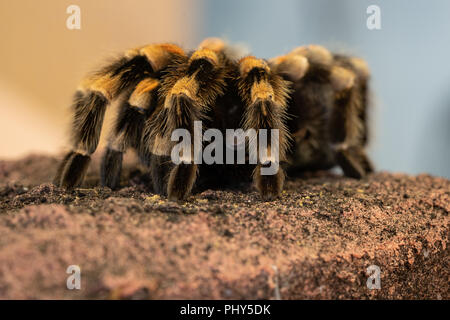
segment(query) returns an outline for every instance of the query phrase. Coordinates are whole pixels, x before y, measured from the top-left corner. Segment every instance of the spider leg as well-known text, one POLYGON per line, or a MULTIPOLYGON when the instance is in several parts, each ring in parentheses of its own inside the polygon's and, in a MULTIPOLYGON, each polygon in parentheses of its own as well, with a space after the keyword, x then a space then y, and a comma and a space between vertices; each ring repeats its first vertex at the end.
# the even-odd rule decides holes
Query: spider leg
POLYGON ((173 132, 178 129, 188 133, 189 138, 193 139, 193 122, 201 119, 200 111, 193 101, 193 95, 185 96, 184 94, 170 93, 165 99, 166 103, 155 112, 154 116, 147 121, 146 136, 147 143, 150 147, 150 172, 152 179, 154 190, 159 193, 167 195, 170 200, 181 200, 186 198, 189 194, 195 182, 197 173, 197 166, 194 162, 192 146, 191 142, 187 141, 186 150, 182 150, 182 155, 177 154, 175 159, 181 158, 183 162, 174 164, 171 157, 172 149, 175 145, 171 138, 173 132))
POLYGON ((336 153, 336 160, 343 170, 345 175, 354 178, 361 178, 373 171, 373 167, 365 151, 364 146, 367 140, 366 115, 367 101, 365 95, 367 93, 365 87, 367 83, 368 72, 362 77, 362 71, 348 64, 343 64, 341 60, 337 60, 343 67, 340 66, 334 67, 331 76, 331 81, 337 90, 335 102, 330 123, 330 129, 333 133, 332 137, 336 153))
POLYGON ((60 184, 61 177, 64 169, 66 165, 68 160, 73 156, 74 152, 72 151, 71 151, 67 153, 61 161, 58 167, 57 171, 53 180, 53 184, 58 185, 60 184))
MULTIPOLYGON (((289 87, 288 82, 283 80, 277 73, 273 72, 264 60, 259 59, 252 57, 245 57, 239 62, 240 78, 240 93, 245 102, 246 108, 243 120, 243 126, 244 130, 255 129, 258 134, 258 162, 253 172, 253 180, 256 187, 264 200, 270 200, 280 195, 284 185, 285 173, 280 163, 286 160, 286 152, 289 146, 289 141, 290 137, 285 123, 286 119, 286 102, 289 91, 289 87), (261 145, 263 133, 267 133, 266 139, 267 145, 261 145)), ((249 152, 255 152, 251 146, 249 152)))
POLYGON ((297 153, 300 146, 302 154, 296 154, 295 162, 300 160, 317 164, 320 158, 325 168, 337 162, 347 176, 360 178, 372 170, 370 162, 365 153, 364 147, 367 140, 367 123, 366 119, 367 99, 367 86, 369 71, 366 63, 361 59, 338 55, 334 55, 325 48, 317 45, 310 45, 296 48, 286 55, 274 58, 269 61, 271 67, 288 80, 294 82, 294 91, 289 105, 294 117, 289 123, 290 129, 295 130, 294 134, 298 139, 296 148, 297 153), (311 125, 307 130, 304 125, 311 125))
POLYGON ((102 69, 92 74, 83 80, 74 98, 73 109, 72 138, 72 149, 62 162, 58 171, 56 184, 69 189, 81 184, 90 162, 90 156, 97 148, 106 108, 114 100, 123 92, 127 90, 148 75, 159 71, 170 63, 174 55, 183 55, 182 51, 177 46, 162 44, 164 45, 151 45, 131 50, 102 69))
POLYGON ((113 128, 110 133, 108 144, 102 159, 101 168, 101 182, 102 186, 107 186, 113 189, 119 186, 123 155, 127 149, 131 147, 136 149, 139 153, 141 149, 140 144, 145 121, 154 110, 156 106, 157 91, 160 85, 159 80, 148 77, 139 82, 132 92, 124 99, 119 107, 119 111, 113 128))
POLYGON ((349 177, 360 179, 369 173, 373 172, 373 167, 370 161, 363 148, 359 147, 349 147, 344 149, 338 150, 336 154, 336 159, 338 163, 341 167, 345 175, 349 177))
POLYGON ((218 95, 224 94, 224 86, 225 70, 222 65, 220 56, 214 51, 207 48, 201 48, 193 53, 188 59, 172 67, 162 81, 161 94, 163 100, 154 113, 147 121, 144 136, 144 144, 149 149, 150 161, 150 171, 155 191, 167 195, 170 200, 182 200, 189 196, 195 184, 199 167, 195 160, 198 154, 197 148, 194 144, 194 122, 206 119, 206 113, 213 105, 218 95), (191 140, 186 143, 187 148, 182 150, 182 156, 173 152, 173 148, 177 143, 171 139, 176 129, 188 134, 191 140))
POLYGON ((71 188, 80 184, 87 170, 90 160, 90 154, 93 153, 97 146, 107 101, 103 96, 95 92, 90 92, 86 94, 78 92, 75 94, 73 107, 74 111, 74 116, 72 129, 73 149, 66 155, 59 168, 55 182, 59 185, 66 188, 71 188))

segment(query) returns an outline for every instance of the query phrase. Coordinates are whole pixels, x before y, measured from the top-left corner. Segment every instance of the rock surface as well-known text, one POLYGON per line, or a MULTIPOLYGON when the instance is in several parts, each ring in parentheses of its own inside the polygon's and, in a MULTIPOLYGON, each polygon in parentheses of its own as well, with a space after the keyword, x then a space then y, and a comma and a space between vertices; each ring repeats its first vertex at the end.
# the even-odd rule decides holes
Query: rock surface
MULTIPOLYGON (((195 194, 185 203, 173 203, 152 193, 145 175, 129 166, 125 171, 124 187, 116 191, 105 188, 88 188, 65 192, 49 183, 57 165, 56 158, 44 156, 31 156, 17 161, 0 161, 0 298, 54 298, 75 299, 79 298, 164 299, 168 298, 207 299, 316 299, 378 298, 389 299, 450 299, 449 234, 450 180, 426 175, 412 176, 379 172, 359 181, 328 173, 319 173, 305 177, 288 180, 281 199, 264 203, 249 185, 237 190, 208 190, 195 194), (71 264, 81 267, 81 290, 66 289, 67 269, 71 264), (373 264, 381 269, 381 289, 369 290, 366 284, 368 277, 366 270, 373 264)), ((98 179, 95 170, 99 165, 94 162, 87 181, 87 185, 95 185, 98 179)))

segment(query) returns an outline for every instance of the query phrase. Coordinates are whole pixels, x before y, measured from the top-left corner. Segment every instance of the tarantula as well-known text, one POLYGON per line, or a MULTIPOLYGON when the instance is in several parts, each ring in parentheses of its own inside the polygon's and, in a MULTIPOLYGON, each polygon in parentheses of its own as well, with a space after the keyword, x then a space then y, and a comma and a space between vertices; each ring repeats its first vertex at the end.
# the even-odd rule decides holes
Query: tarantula
POLYGON ((286 171, 327 169, 339 164, 347 176, 360 178, 373 170, 364 148, 367 142, 367 99, 369 72, 366 63, 358 58, 332 54, 325 48, 318 46, 299 47, 287 54, 268 61, 251 56, 245 56, 239 60, 233 57, 229 46, 218 38, 207 38, 194 52, 186 53, 178 46, 171 44, 153 44, 134 49, 84 79, 75 94, 73 105, 72 150, 63 158, 53 183, 68 189, 81 185, 89 164, 91 154, 96 150, 106 108, 114 99, 120 99, 119 111, 101 163, 101 185, 113 188, 119 187, 123 155, 129 147, 136 150, 140 160, 149 170, 154 191, 168 196, 169 200, 181 200, 189 196, 195 186, 214 183, 221 185, 251 179, 264 200, 272 199, 282 192, 286 171), (179 127, 194 132, 194 122, 199 120, 208 128, 215 128, 224 133, 228 129, 279 129, 278 139, 268 141, 268 145, 277 143, 279 155, 276 161, 266 149, 268 156, 254 164, 197 164, 192 160, 174 164, 169 156, 176 142, 171 140, 171 133, 179 127), (262 175, 260 169, 269 166, 273 160, 283 164, 274 175, 262 175))

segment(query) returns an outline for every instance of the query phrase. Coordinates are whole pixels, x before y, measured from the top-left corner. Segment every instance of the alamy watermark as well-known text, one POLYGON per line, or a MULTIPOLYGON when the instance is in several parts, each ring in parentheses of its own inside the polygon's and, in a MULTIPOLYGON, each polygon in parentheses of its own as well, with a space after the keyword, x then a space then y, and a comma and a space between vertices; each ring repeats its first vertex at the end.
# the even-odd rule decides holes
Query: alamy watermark
POLYGON ((71 265, 67 268, 66 273, 71 275, 67 278, 66 284, 67 288, 67 289, 72 290, 76 289, 79 290, 81 289, 81 270, 79 266, 77 265, 71 265))
POLYGON ((366 22, 366 25, 369 30, 380 30, 381 28, 381 10, 379 6, 377 5, 371 5, 367 7, 366 13, 369 15, 366 22))
POLYGON ((226 129, 225 134, 225 149, 224 146, 224 138, 222 132, 217 129, 208 129, 203 134, 202 121, 194 121, 193 140, 190 132, 186 129, 179 128, 173 131, 171 137, 171 141, 176 142, 181 141, 172 148, 171 155, 171 159, 174 164, 186 163, 203 164, 246 164, 247 154, 249 164, 262 164, 261 169, 261 175, 273 175, 277 173, 279 168, 279 129, 259 129, 258 132, 254 129, 249 129, 245 131, 242 129, 226 129), (204 149, 203 142, 210 142, 204 149))
MULTIPOLYGON (((66 13, 69 15, 66 21, 66 27, 70 30, 81 30, 81 10, 79 6, 74 4, 67 6, 66 13)), ((371 5, 367 7, 366 12, 369 16, 368 16, 366 21, 366 25, 369 30, 381 30, 381 8, 377 5, 371 5)))
POLYGON ((369 276, 366 282, 367 288, 371 290, 377 289, 381 289, 381 270, 379 266, 375 265, 370 265, 366 270, 366 274, 369 275, 369 276))
POLYGON ((79 6, 77 5, 71 5, 67 7, 66 12, 66 13, 70 15, 67 19, 66 22, 66 27, 70 30, 80 30, 81 28, 81 10, 79 6))

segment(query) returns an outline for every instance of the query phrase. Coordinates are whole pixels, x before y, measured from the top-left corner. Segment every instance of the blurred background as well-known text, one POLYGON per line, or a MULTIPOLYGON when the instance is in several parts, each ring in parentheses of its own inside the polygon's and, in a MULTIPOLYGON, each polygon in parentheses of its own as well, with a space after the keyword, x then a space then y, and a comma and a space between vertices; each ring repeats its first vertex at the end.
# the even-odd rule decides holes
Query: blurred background
POLYGON ((350 53, 365 58, 371 67, 373 76, 372 138, 369 150, 377 169, 404 172, 415 174, 425 172, 450 178, 450 62, 450 0, 371 0, 240 0, 126 0, 70 0, 0 0, 0 159, 16 158, 32 152, 59 154, 65 149, 70 118, 69 107, 73 93, 83 75, 113 54, 134 46, 154 42, 175 42, 187 48, 193 48, 206 36, 217 36, 247 46, 255 55, 266 58, 284 53, 299 45, 314 43, 324 45, 335 51, 350 53), (81 8, 81 30, 70 30, 66 27, 67 7, 74 4, 81 8), (381 30, 369 30, 366 25, 368 5, 378 5, 381 10, 381 30))

